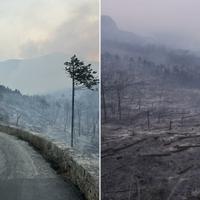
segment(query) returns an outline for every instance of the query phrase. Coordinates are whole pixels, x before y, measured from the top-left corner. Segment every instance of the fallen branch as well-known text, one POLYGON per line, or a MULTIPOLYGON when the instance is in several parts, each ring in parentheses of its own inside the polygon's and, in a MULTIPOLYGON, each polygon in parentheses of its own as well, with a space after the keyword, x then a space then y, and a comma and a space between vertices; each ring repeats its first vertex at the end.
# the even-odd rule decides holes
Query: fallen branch
MULTIPOLYGON (((106 191, 108 192, 104 191, 105 194, 109 194, 112 193, 110 194, 115 193, 126 193, 131 191, 130 189, 125 189, 127 190, 122 190, 110 191, 106 191)), ((136 190, 131 190, 134 191, 136 190)))
POLYGON ((119 152, 126 149, 131 147, 144 141, 148 139, 146 138, 142 138, 144 139, 141 139, 135 142, 128 145, 123 146, 118 148, 110 148, 105 151, 102 151, 102 155, 101 158, 103 158, 114 155, 119 152), (111 152, 109 153, 105 154, 107 153, 105 152, 111 152))
POLYGON ((193 165, 192 165, 188 167, 184 169, 183 169, 176 173, 179 175, 186 173, 188 171, 193 168, 193 165))
POLYGON ((200 137, 200 135, 191 135, 187 136, 179 136, 178 139, 182 140, 182 139, 195 138, 200 137))
POLYGON ((140 154, 140 156, 145 157, 157 157, 170 156, 171 154, 171 152, 167 152, 163 153, 150 153, 144 154, 140 154))
POLYGON ((169 145, 178 141, 181 140, 187 139, 200 137, 200 135, 190 135, 188 136, 178 136, 174 139, 170 141, 165 142, 164 145, 165 146, 169 145))

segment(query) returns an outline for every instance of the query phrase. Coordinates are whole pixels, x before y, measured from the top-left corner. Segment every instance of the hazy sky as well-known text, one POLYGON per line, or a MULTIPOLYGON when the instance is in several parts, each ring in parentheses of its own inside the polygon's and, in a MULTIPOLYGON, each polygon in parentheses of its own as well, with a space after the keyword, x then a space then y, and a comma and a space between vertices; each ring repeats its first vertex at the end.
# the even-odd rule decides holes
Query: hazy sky
POLYGON ((64 71, 64 62, 74 54, 88 63, 96 63, 94 66, 97 70, 99 58, 99 0, 0 0, 0 61, 11 59, 26 59, 19 63, 15 61, 9 62, 0 62, 0 83, 13 89, 17 89, 26 94, 42 94, 64 89, 64 88, 71 87, 71 83, 64 71))
POLYGON ((167 43, 172 44, 177 43, 177 45, 183 46, 187 48, 199 48, 200 44, 200 10, 200 0, 102 0, 102 10, 103 14, 109 15, 113 17, 117 22, 120 28, 131 31, 141 34, 146 35, 153 35, 160 39, 166 40, 167 43))
POLYGON ((78 0, 80 1, 68 0, 0 0, 0 58, 1 60, 9 58, 25 58, 34 57, 54 52, 61 52, 65 53, 76 52, 84 57, 88 57, 93 60, 97 60, 98 54, 98 0, 78 0))

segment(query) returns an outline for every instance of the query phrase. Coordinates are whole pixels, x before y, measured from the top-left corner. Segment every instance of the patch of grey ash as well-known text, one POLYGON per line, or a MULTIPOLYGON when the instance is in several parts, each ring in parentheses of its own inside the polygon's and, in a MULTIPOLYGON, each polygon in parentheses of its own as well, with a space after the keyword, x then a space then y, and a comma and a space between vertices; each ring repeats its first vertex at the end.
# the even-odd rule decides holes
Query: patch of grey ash
POLYGON ((102 130, 103 134, 108 134, 104 137, 108 138, 103 145, 102 152, 102 199, 107 200, 112 199, 121 200, 129 199, 152 200, 181 200, 185 199, 190 200, 195 200, 200 199, 200 152, 200 138, 198 134, 194 132, 188 133, 178 132, 170 133, 167 131, 161 134, 142 134, 142 137, 136 134, 125 139, 117 139, 123 137, 116 137, 116 139, 109 142, 109 134, 113 136, 112 129, 106 128, 106 131, 102 130), (167 138, 172 136, 175 138, 166 142, 167 138))

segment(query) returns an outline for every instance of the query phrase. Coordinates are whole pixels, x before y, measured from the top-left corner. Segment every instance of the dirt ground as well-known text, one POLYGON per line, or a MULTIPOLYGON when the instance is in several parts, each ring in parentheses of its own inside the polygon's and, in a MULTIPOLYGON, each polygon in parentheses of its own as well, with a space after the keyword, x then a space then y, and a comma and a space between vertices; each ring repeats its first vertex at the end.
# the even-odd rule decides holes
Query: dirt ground
POLYGON ((107 200, 200 200, 200 133, 199 128, 188 127, 183 129, 171 130, 159 130, 143 131, 135 133, 128 128, 121 125, 105 124, 102 128, 102 199, 107 200))

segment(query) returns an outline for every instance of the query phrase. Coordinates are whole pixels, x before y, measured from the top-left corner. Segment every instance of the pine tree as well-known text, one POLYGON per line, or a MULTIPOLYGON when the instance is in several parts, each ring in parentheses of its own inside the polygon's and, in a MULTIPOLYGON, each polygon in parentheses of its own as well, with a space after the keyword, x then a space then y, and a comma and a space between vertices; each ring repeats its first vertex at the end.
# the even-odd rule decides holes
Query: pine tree
POLYGON ((74 145, 74 108, 75 88, 79 86, 80 87, 85 87, 91 90, 93 90, 95 85, 97 85, 99 81, 94 75, 98 73, 92 69, 90 64, 85 65, 84 62, 79 60, 75 54, 74 57, 73 55, 68 63, 68 61, 63 64, 66 65, 65 70, 72 80, 72 105, 71 124, 71 147, 75 146, 74 145))

